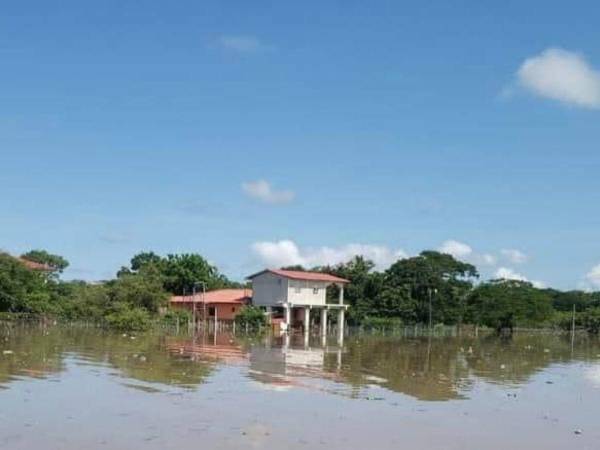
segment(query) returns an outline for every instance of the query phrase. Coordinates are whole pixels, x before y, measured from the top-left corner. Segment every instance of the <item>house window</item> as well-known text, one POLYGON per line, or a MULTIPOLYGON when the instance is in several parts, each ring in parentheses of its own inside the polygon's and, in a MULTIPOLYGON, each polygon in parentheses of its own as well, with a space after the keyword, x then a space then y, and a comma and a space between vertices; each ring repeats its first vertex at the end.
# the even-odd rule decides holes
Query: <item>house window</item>
POLYGON ((300 284, 296 284, 295 287, 295 292, 296 294, 300 294, 301 292, 301 288, 300 284))
POLYGON ((318 295, 319 293, 319 289, 318 287, 314 287, 313 289, 313 293, 314 295, 318 295))
POLYGON ((235 307, 232 307, 232 311, 230 312, 235 313, 236 310, 235 307))

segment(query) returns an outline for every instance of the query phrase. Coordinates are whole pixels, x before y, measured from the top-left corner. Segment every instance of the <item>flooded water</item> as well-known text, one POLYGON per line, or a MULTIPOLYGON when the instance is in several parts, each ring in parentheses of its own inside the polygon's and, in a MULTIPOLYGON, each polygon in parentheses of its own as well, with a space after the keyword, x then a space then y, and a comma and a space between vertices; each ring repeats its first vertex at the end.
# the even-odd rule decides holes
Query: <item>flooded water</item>
POLYGON ((573 344, 564 336, 519 334, 507 341, 493 337, 416 339, 380 337, 349 337, 342 346, 316 338, 306 343, 302 336, 252 338, 227 335, 187 337, 183 336, 113 334, 89 329, 6 327, 0 324, 0 449, 22 450, 45 449, 278 449, 600 449, 600 343, 582 337, 573 344))

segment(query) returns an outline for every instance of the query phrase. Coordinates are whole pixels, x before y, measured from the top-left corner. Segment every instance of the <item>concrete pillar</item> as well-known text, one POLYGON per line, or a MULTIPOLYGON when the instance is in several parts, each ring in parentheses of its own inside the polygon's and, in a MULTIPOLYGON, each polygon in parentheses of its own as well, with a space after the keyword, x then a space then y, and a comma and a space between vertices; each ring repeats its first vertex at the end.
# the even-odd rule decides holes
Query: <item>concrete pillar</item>
POLYGON ((304 330, 306 334, 309 334, 310 332, 310 308, 309 306, 305 306, 304 311, 304 330))
POLYGON ((290 332, 289 331, 291 326, 291 306, 290 304, 286 304, 284 307, 285 313, 285 317, 286 331, 290 332))
POLYGON ((341 284, 339 286, 339 304, 342 305, 344 304, 344 286, 345 285, 341 284))
POLYGON ((340 308, 338 311, 338 341, 340 345, 343 341, 344 337, 345 315, 345 311, 344 308, 340 308))
POLYGON ((321 336, 326 336, 327 332, 327 308, 321 308, 320 319, 321 336))

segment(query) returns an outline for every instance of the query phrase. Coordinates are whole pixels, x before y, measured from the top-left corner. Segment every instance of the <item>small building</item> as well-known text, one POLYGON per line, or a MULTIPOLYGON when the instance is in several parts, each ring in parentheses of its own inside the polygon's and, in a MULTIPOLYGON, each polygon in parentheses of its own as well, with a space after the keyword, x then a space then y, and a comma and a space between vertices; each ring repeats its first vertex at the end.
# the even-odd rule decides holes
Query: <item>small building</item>
POLYGON ((291 326, 301 325, 305 331, 310 330, 311 318, 311 313, 317 311, 320 315, 320 323, 322 335, 327 333, 327 315, 329 310, 335 310, 338 315, 338 331, 343 334, 344 314, 347 307, 344 303, 344 286, 350 281, 327 273, 276 269, 267 269, 247 277, 252 281, 253 293, 252 305, 265 307, 271 317, 275 317, 279 314, 283 315, 282 330, 288 330, 291 326), (332 285, 337 286, 339 291, 338 302, 333 304, 326 301, 326 289, 332 285))
POLYGON ((53 272, 54 270, 50 265, 43 263, 41 263, 27 259, 23 257, 19 257, 15 259, 17 259, 26 267, 30 270, 34 271, 43 272, 53 272))
POLYGON ((252 297, 252 290, 246 289, 220 289, 187 296, 175 296, 171 297, 170 302, 171 307, 186 309, 193 313, 195 308, 197 320, 232 321, 244 306, 250 304, 252 297))

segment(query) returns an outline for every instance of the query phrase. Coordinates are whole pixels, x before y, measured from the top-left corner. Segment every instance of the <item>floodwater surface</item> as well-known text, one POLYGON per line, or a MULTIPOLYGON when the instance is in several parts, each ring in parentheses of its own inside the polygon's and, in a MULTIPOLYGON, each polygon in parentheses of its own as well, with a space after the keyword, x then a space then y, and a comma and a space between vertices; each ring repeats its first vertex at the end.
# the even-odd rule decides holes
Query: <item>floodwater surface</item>
POLYGON ((315 337, 307 343, 302 336, 254 338, 224 334, 205 336, 131 335, 76 328, 35 328, 0 324, 0 449, 23 450, 130 449, 374 449, 600 449, 600 342, 582 336, 573 343, 567 337, 545 334, 516 334, 511 340, 493 337, 467 338, 434 338, 348 337, 341 346, 315 337))

